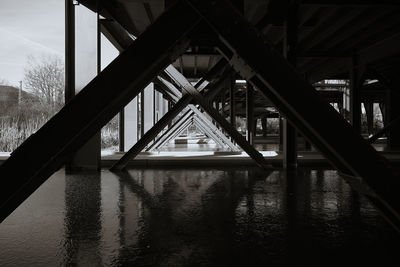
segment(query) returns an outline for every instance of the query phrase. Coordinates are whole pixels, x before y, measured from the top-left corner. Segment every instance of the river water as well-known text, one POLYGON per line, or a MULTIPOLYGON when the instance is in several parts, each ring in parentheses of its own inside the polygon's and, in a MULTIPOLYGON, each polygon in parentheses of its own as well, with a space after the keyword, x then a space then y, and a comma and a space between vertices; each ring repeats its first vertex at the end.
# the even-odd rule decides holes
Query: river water
POLYGON ((208 266, 349 266, 400 266, 400 238, 388 225, 369 202, 355 192, 332 170, 310 169, 299 169, 295 174, 279 170, 268 172, 252 169, 151 169, 143 170, 133 169, 117 175, 105 170, 98 174, 66 175, 63 169, 57 172, 10 216, 0 226, 0 266, 208 266))

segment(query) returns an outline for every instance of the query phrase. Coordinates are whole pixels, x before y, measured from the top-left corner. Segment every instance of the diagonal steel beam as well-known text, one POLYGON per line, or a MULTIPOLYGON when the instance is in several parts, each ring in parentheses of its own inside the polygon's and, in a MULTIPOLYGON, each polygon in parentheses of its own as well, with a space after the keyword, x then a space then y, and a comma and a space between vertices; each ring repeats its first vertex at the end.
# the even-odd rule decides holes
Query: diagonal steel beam
POLYGON ((195 117, 193 117, 193 125, 197 127, 200 131, 202 131, 205 136, 210 139, 213 139, 216 143, 217 145, 217 141, 215 140, 214 139, 212 133, 208 130, 210 129, 205 129, 203 124, 199 122, 199 120, 195 117))
POLYGON ((172 140, 176 138, 191 125, 193 124, 193 118, 189 120, 182 125, 178 130, 179 131, 176 131, 172 137, 172 140))
POLYGON ((232 151, 239 151, 239 150, 231 141, 228 137, 226 137, 224 133, 214 125, 210 119, 196 107, 193 105, 189 105, 189 106, 194 113, 198 116, 199 120, 203 121, 205 125, 210 131, 216 135, 216 137, 229 147, 232 151))
MULTIPOLYGON (((133 41, 133 37, 126 32, 117 22, 113 21, 103 21, 103 27, 105 32, 113 42, 118 46, 119 50, 123 51, 123 48, 133 41)), ((182 94, 174 85, 170 83, 162 77, 158 76, 157 79, 164 91, 174 102, 178 102, 179 98, 181 98, 182 94)), ((226 62, 223 60, 219 60, 215 65, 202 79, 202 81, 208 80, 216 75, 222 68, 226 66, 226 62)), ((217 127, 213 127, 212 131, 219 137, 217 141, 222 140, 230 149, 234 151, 238 151, 238 149, 217 127)), ((154 144, 156 142, 161 141, 161 144, 156 146, 151 145, 146 151, 151 151, 155 147, 161 146, 170 140, 169 138, 165 138, 162 136, 152 143, 154 144)), ((198 115, 205 121, 209 120, 204 114, 197 112, 198 115)), ((198 108, 193 105, 189 105, 189 109, 193 110, 198 108)), ((208 125, 213 125, 211 120, 208 125)), ((202 83, 203 86, 206 86, 206 83, 202 83)), ((224 146, 222 143, 221 145, 223 148, 224 146)), ((199 88, 200 91, 203 88, 199 88)))
POLYGON ((63 165, 70 155, 76 151, 105 124, 124 106, 132 99, 156 76, 158 72, 172 62, 180 54, 184 52, 188 44, 187 40, 183 38, 200 20, 198 15, 184 4, 180 3, 167 11, 134 42, 127 50, 122 53, 96 77, 59 112, 40 129, 15 150, 9 158, 0 167, 0 221, 2 221, 58 169, 63 165), (86 108, 90 102, 90 109, 86 108))
MULTIPOLYGON (((230 139, 225 136, 214 124, 209 118, 194 105, 192 104, 191 104, 187 107, 195 113, 200 118, 206 123, 208 128, 218 137, 218 140, 220 140, 228 146, 231 150, 235 151, 239 151, 239 149, 232 143, 230 139)), ((162 78, 158 78, 164 85, 170 89, 170 91, 176 95, 176 98, 181 97, 181 92, 172 84, 162 78)), ((200 86, 198 90, 203 90, 200 86)), ((170 66, 169 68, 173 69, 174 67, 170 66)), ((221 146, 224 147, 224 145, 221 146)))
MULTIPOLYGON (((185 123, 194 119, 195 117, 195 113, 191 111, 188 111, 187 115, 184 120, 178 122, 178 123, 174 124, 172 129, 169 133, 168 131, 162 136, 157 140, 154 142, 155 146, 151 145, 146 151, 151 151, 162 146, 172 140, 176 137, 176 132, 180 129, 181 125, 185 123)), ((225 145, 219 137, 210 129, 208 124, 205 125, 207 125, 206 129, 209 136, 211 138, 218 144, 222 147, 226 146, 225 145)))
POLYGON ((224 144, 218 136, 213 132, 212 131, 205 122, 201 120, 196 116, 192 116, 188 122, 185 126, 181 128, 174 134, 170 140, 172 140, 176 138, 178 136, 186 129, 191 125, 193 124, 194 125, 204 132, 208 137, 212 139, 222 147, 224 147, 224 144))
MULTIPOLYGON (((170 135, 179 127, 179 123, 182 123, 182 119, 187 120, 192 114, 189 109, 185 115, 186 117, 182 116, 158 139, 149 146, 145 151, 150 151, 159 147, 163 146, 167 141, 171 140, 170 135), (189 113, 191 114, 186 114, 189 113)), ((225 78, 232 74, 230 69, 226 69, 221 75, 219 79, 214 83, 206 85, 208 89, 206 99, 213 99, 220 91, 221 86, 223 86, 225 78)), ((209 79, 213 78, 216 74, 218 69, 224 66, 225 62, 220 60, 216 64, 201 80, 209 79)), ((165 84, 161 83, 161 85, 167 87, 167 83, 165 84)), ((174 96, 173 97, 178 101, 178 97, 174 96)), ((180 90, 176 89, 180 95, 180 90)))
POLYGON ((368 143, 372 144, 373 143, 385 134, 387 134, 387 132, 390 132, 391 128, 392 128, 399 125, 400 121, 400 117, 397 117, 397 118, 390 122, 383 128, 371 136, 367 139, 368 143))
MULTIPOLYGON (((160 76, 156 78, 159 82, 165 93, 169 95, 173 102, 177 103, 183 94, 171 83, 160 76)), ((161 136, 152 143, 145 151, 152 151, 152 150, 162 146, 167 142, 174 138, 172 133, 177 130, 174 125, 170 128, 161 136)), ((226 62, 223 60, 219 60, 210 70, 198 83, 201 84, 200 91, 205 88, 202 87, 210 84, 203 82, 214 77, 222 68, 226 67, 226 62)), ((214 127, 214 132, 221 137, 217 140, 218 142, 222 139, 234 151, 238 150, 236 146, 228 139, 220 132, 218 128, 214 127)), ((195 111, 199 111, 197 107, 191 104, 185 109, 194 110, 184 119, 187 120, 193 115, 195 111)), ((220 82, 214 86, 216 87, 220 86, 225 77, 229 76, 230 70, 225 72, 221 75, 220 82)), ((204 120, 208 120, 210 125, 213 124, 204 114, 200 113, 204 120)), ((214 97, 219 91, 219 89, 215 90, 215 89, 210 97, 214 97)), ((174 124, 179 123, 183 123, 179 120, 174 124)), ((224 147, 224 145, 220 143, 221 146, 224 147)))
MULTIPOLYGON (((169 92, 171 92, 176 100, 178 100, 182 97, 182 93, 171 83, 165 79, 161 77, 158 77, 158 80, 165 86, 162 86, 168 88, 169 92)), ((203 90, 199 88, 197 88, 200 90, 203 90)))
POLYGON ((124 8, 123 4, 113 0, 112 1, 108 0, 99 0, 95 1, 89 0, 79 0, 79 3, 82 4, 93 11, 93 12, 98 13, 104 17, 108 19, 112 19, 117 21, 121 25, 128 31, 135 36, 139 36, 139 32, 136 26, 132 20, 131 20, 126 8, 124 8))
POLYGON ((193 118, 191 118, 191 119, 185 122, 178 128, 176 132, 174 132, 170 139, 168 141, 176 139, 177 137, 191 125, 194 123, 193 118))
MULTIPOLYGON (((188 112, 186 116, 182 119, 182 121, 178 120, 169 130, 167 130, 165 134, 158 139, 152 144, 149 147, 146 151, 151 151, 158 148, 162 147, 162 146, 175 138, 176 134, 176 133, 179 129, 180 126, 188 121, 192 120, 194 117, 194 112, 190 110, 188 110, 188 112)), ((216 137, 217 136, 212 136, 212 137, 221 147, 225 146, 221 139, 216 137)), ((212 131, 209 129, 208 127, 209 131, 212 131)))
POLYGON ((196 116, 194 116, 193 119, 194 123, 206 134, 218 144, 223 148, 224 147, 224 143, 221 140, 216 134, 217 133, 213 132, 208 126, 210 126, 196 116))
POLYGON ((180 85, 183 90, 193 97, 196 102, 224 129, 243 150, 261 167, 266 168, 270 166, 265 160, 262 154, 257 151, 254 147, 249 144, 246 140, 226 119, 221 116, 217 110, 212 107, 209 103, 200 93, 196 88, 191 85, 189 81, 187 81, 185 77, 174 68, 169 67, 165 70, 176 83, 180 85))
MULTIPOLYGON (((186 108, 193 99, 191 95, 185 94, 151 129, 146 132, 138 142, 121 157, 122 158, 109 169, 112 171, 116 171, 124 169, 130 160, 134 159, 170 122, 181 112, 186 108)), ((216 85, 213 86, 217 87, 209 91, 207 95, 214 96, 217 91, 221 90, 221 87, 218 88, 216 85)), ((206 81, 203 79, 197 82, 195 86, 199 88, 203 88, 203 85, 206 81)), ((167 68, 176 70, 179 74, 179 72, 171 65, 167 68)), ((225 71, 223 77, 229 72, 225 71)))
POLYGON ((191 110, 187 110, 171 127, 167 129, 167 131, 152 143, 146 150, 147 151, 151 151, 158 148, 162 146, 171 139, 170 139, 174 133, 178 130, 181 125, 189 120, 192 114, 191 110))
POLYGON ((218 35, 221 40, 229 49, 228 53, 224 53, 225 57, 229 59, 234 68, 246 79, 258 88, 271 102, 275 104, 300 131, 340 170, 361 178, 374 194, 374 199, 379 202, 387 217, 393 218, 389 223, 396 224, 398 230, 400 223, 400 198, 398 194, 398 188, 400 188, 400 179, 390 168, 386 159, 382 156, 371 146, 327 103, 318 95, 317 91, 292 68, 279 52, 275 51, 272 46, 261 39, 259 34, 239 13, 234 10, 229 2, 224 0, 215 1, 186 0, 209 24, 218 35))
POLYGON ((161 77, 157 77, 156 80, 160 86, 164 95, 166 94, 171 98, 172 102, 173 103, 174 103, 178 102, 181 97, 181 94, 178 96, 172 91, 171 90, 167 84, 167 81, 161 77))
POLYGON ((132 147, 121 157, 122 158, 109 169, 112 171, 116 171, 124 169, 129 162, 131 160, 137 156, 173 119, 193 100, 189 95, 185 95, 163 116, 162 116, 160 120, 140 138, 133 147, 132 147))
POLYGON ((214 138, 215 136, 210 130, 204 127, 204 123, 199 120, 199 119, 194 116, 193 119, 193 125, 194 125, 201 131, 210 139, 214 140, 216 144, 217 144, 221 145, 222 144, 217 142, 222 142, 219 140, 214 138))

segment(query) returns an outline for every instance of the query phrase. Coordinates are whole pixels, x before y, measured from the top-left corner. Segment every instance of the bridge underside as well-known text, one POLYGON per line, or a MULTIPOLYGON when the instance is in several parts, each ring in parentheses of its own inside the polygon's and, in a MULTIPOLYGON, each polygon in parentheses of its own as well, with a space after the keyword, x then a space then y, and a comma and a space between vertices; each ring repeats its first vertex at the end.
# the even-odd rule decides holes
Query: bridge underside
MULTIPOLYGON (((136 113, 130 114, 127 109, 133 102, 137 111, 139 93, 141 98, 141 138, 128 145, 132 140, 124 139, 126 154, 113 166, 112 171, 120 171, 143 150, 151 151, 168 141, 193 122, 218 143, 234 151, 244 150, 262 169, 272 168, 261 153, 254 148, 254 118, 273 116, 267 107, 275 107, 283 119, 282 141, 284 153, 284 167, 296 169, 298 133, 322 153, 354 188, 367 195, 396 229, 400 227, 400 200, 397 191, 400 184, 397 174, 386 160, 360 135, 361 121, 361 103, 381 103, 385 105, 385 121, 390 122, 400 116, 400 110, 396 109, 398 69, 400 19, 397 15, 400 7, 395 1, 347 1, 341 5, 335 1, 327 5, 322 1, 305 1, 293 3, 289 1, 203 1, 199 0, 146 2, 136 1, 78 1, 102 17, 97 17, 99 29, 122 52, 110 65, 100 72, 75 96, 77 71, 74 60, 79 47, 75 41, 75 30, 85 26, 76 24, 73 1, 67 0, 67 55, 66 62, 68 102, 62 110, 18 148, 0 168, 1 186, 0 219, 3 220, 58 169, 66 164, 79 166, 79 156, 94 157, 98 151, 92 154, 81 150, 109 120, 123 110, 125 119, 137 117, 136 113), (348 95, 347 120, 332 107, 328 102, 342 102, 343 95, 316 90, 312 83, 331 78, 350 80, 348 95), (154 110, 145 99, 155 99, 155 94, 160 97, 158 104, 168 101, 170 108, 154 121, 154 110), (246 114, 248 124, 247 139, 238 132, 234 118, 246 114), (140 19, 136 6, 144 4, 147 18, 140 19), (245 91, 238 91, 236 79, 246 80, 245 91), (370 90, 372 80, 377 80, 375 90, 370 90)), ((399 129, 395 124, 387 135, 391 149, 400 148, 399 129)), ((125 122, 124 133, 127 137, 130 124, 125 122)))

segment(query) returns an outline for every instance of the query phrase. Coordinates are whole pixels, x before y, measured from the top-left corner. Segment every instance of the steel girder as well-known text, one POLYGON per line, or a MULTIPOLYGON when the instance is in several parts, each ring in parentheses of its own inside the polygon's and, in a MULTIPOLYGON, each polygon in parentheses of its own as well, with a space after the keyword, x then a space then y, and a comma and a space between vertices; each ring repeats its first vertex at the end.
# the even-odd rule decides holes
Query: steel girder
POLYGON ((192 96, 195 101, 220 125, 222 129, 226 131, 239 146, 262 168, 269 168, 270 166, 266 161, 261 153, 254 149, 238 131, 223 117, 219 113, 216 109, 214 109, 204 97, 191 84, 180 72, 173 68, 168 68, 164 71, 167 72, 171 79, 173 79, 187 94, 192 96))
MULTIPOLYGON (((161 147, 167 143, 175 138, 175 135, 180 126, 181 125, 194 118, 194 112, 190 110, 188 110, 184 117, 183 115, 178 121, 173 124, 171 128, 167 130, 163 136, 161 136, 152 144, 149 147, 146 151, 152 151, 161 147)), ((207 135, 211 138, 218 144, 222 147, 224 147, 224 143, 215 135, 207 135)), ((211 133, 212 130, 208 128, 211 133)))
POLYGON ((178 129, 182 124, 186 122, 191 118, 192 112, 188 110, 174 123, 173 123, 171 127, 167 129, 167 131, 152 143, 146 150, 147 151, 151 151, 158 148, 162 146, 172 138, 172 136, 178 129))
POLYGON ((175 139, 177 137, 187 128, 193 123, 193 118, 188 119, 190 120, 185 121, 181 124, 179 126, 176 131, 172 132, 170 137, 168 141, 167 142, 172 139, 175 139))
MULTIPOLYGON (((211 120, 208 119, 199 109, 199 108, 192 104, 188 104, 188 108, 193 111, 193 114, 195 114, 205 122, 207 123, 208 127, 214 134, 216 136, 232 150, 235 151, 239 151, 239 149, 213 124, 211 120)), ((165 80, 161 78, 160 81, 164 83, 175 95, 175 98, 181 97, 181 92, 172 84, 165 80)), ((173 72, 177 73, 177 71, 173 66, 169 66, 165 71, 167 74, 173 72), (168 72, 169 68, 172 71, 168 72)), ((220 89, 218 88, 213 89, 215 95, 220 89)), ((225 79, 224 75, 221 79, 222 79, 221 84, 225 79)), ((200 92, 203 88, 199 87, 198 89, 200 92)), ((213 69, 209 71, 213 73, 213 69)), ((216 140, 214 140, 218 142, 220 141, 216 140)), ((224 146, 222 143, 222 147, 224 146)), ((223 89, 222 86, 221 89, 223 89)))
MULTIPOLYGON (((153 150, 163 146, 166 143, 173 139, 173 134, 175 130, 176 132, 176 128, 172 128, 171 132, 166 131, 164 134, 154 141, 155 145, 151 144, 146 151, 153 151, 153 150)), ((222 147, 226 146, 225 145, 222 141, 220 137, 217 135, 222 134, 222 133, 218 131, 215 131, 214 135, 208 137, 210 137, 211 138, 222 147)), ((185 122, 193 118, 195 114, 191 108, 188 113, 183 120, 183 122, 185 122)), ((211 127, 210 125, 207 125, 208 130, 212 132, 211 127)), ((198 111, 196 107, 195 109, 199 112, 201 111, 198 111)), ((174 124, 172 127, 176 126, 174 124)), ((191 106, 190 104, 189 107, 191 106)))
MULTIPOLYGON (((163 145, 173 137, 169 137, 177 128, 182 123, 186 120, 192 115, 192 111, 188 110, 181 116, 160 138, 155 141, 148 147, 146 151, 150 151, 163 145)), ((208 90, 205 96, 208 100, 212 99, 220 92, 221 88, 224 84, 224 81, 232 72, 230 68, 226 68, 220 76, 220 77, 215 83, 209 84, 205 87, 214 90, 208 90)), ((215 69, 219 69, 224 61, 219 61, 202 79, 203 81, 205 77, 209 78, 215 75, 215 69), (208 75, 212 73, 214 75, 208 75)), ((172 97, 178 100, 179 97, 173 96, 172 97)), ((160 83, 164 86, 167 85, 160 83)))
POLYGON ((176 138, 185 130, 194 123, 194 119, 192 116, 191 118, 180 125, 175 132, 173 132, 168 140, 168 141, 176 138))
MULTIPOLYGON (((198 22, 198 17, 191 8, 180 3, 163 14, 127 51, 122 54, 90 83, 49 122, 20 146, 0 168, 1 183, 0 190, 0 216, 1 221, 49 177, 57 169, 62 165, 65 159, 83 144, 137 94, 138 90, 144 88, 151 80, 157 71, 171 62, 183 49, 170 50, 177 45, 177 41, 198 22), (86 110, 86 103, 92 103, 92 109, 86 110), (145 58, 142 52, 152 51, 145 58), (153 42, 159 38, 164 42, 153 42), (114 90, 106 90, 111 86, 114 90), (171 27, 175 30, 167 31, 171 27), (65 129, 66 124, 70 127, 65 129)), ((186 0, 190 5, 204 18, 219 35, 222 41, 228 46, 228 50, 221 51, 239 73, 256 87, 283 112, 286 116, 338 169, 362 178, 372 192, 371 197, 377 204, 391 218, 391 222, 398 223, 400 210, 399 198, 397 192, 400 182, 397 176, 389 167, 386 161, 329 105, 317 93, 286 61, 273 47, 261 39, 261 35, 236 12, 227 0, 215 1, 186 0)), ((186 89, 202 104, 209 109, 203 98, 189 85, 186 89)))
POLYGON ((130 160, 134 158, 165 128, 179 113, 183 111, 183 110, 192 100, 190 96, 186 95, 179 100, 164 116, 162 116, 160 120, 151 128, 124 154, 119 161, 110 168, 111 171, 121 170, 126 167, 130 160))
POLYGON ((205 135, 212 139, 218 144, 222 147, 224 147, 224 145, 222 142, 216 135, 208 126, 204 121, 200 120, 197 116, 193 116, 193 119, 194 125, 204 132, 205 135))
MULTIPOLYGON (((159 142, 156 148, 163 146, 166 143, 175 138, 175 134, 179 126, 188 121, 191 120, 195 119, 195 121, 202 125, 201 130, 206 133, 208 137, 212 139, 223 148, 225 144, 222 140, 220 134, 222 134, 215 126, 211 125, 208 119, 204 120, 205 116, 199 110, 195 109, 196 111, 202 115, 201 118, 197 117, 197 113, 190 111, 182 122, 176 123, 177 127, 173 126, 173 130, 169 133, 167 137, 164 138, 160 137, 161 141, 155 141, 156 143, 159 142)), ((145 151, 151 151, 154 149, 148 149, 145 151)), ((236 148, 232 151, 237 151, 239 150, 235 147, 236 148)))
MULTIPOLYGON (((188 120, 193 114, 193 110, 192 112, 189 108, 163 135, 152 143, 145 151, 150 151, 157 148, 162 146, 171 139, 173 134, 181 124, 188 120)), ((223 86, 225 78, 231 74, 231 69, 226 69, 221 75, 219 79, 215 83, 209 84, 205 87, 213 90, 208 90, 205 96, 208 100, 213 99, 220 91, 222 89, 221 86, 223 86)), ((210 76, 207 74, 214 72, 213 68, 204 76, 210 76)), ((178 97, 172 96, 174 99, 178 100, 178 97)), ((220 67, 216 66, 220 63, 218 63, 214 66, 218 68, 220 67)), ((175 88, 175 90, 179 90, 175 88)), ((162 85, 165 86, 167 85, 162 85)))
MULTIPOLYGON (((148 145, 165 127, 178 114, 183 110, 182 108, 185 104, 178 101, 182 94, 180 91, 167 81, 161 77, 156 78, 165 89, 165 93, 168 95, 180 105, 175 109, 173 108, 163 116, 166 117, 155 124, 151 130, 142 137, 111 169, 114 171, 123 169, 129 161, 136 157, 144 147, 148 145)), ((107 31, 107 35, 113 38, 113 43, 117 43, 120 50, 123 50, 133 39, 126 31, 120 28, 114 23, 105 22, 104 25, 107 31)), ((167 142, 172 138, 174 138, 174 131, 179 130, 183 121, 181 120, 184 116, 187 121, 193 113, 189 114, 186 114, 178 120, 179 124, 177 124, 173 127, 169 129, 150 146, 146 151, 150 151, 155 147, 161 146, 167 142)), ((206 80, 216 75, 220 70, 226 66, 225 60, 220 60, 197 84, 199 85, 199 89, 202 90, 206 80)), ((211 90, 210 97, 214 97, 220 90, 215 89, 211 90)), ((238 149, 230 142, 226 143, 234 150, 238 149)), ((220 79, 228 75, 228 71, 226 69, 220 79)), ((190 109, 198 109, 192 105, 188 105, 190 109)), ((189 101, 185 98, 185 102, 189 101)), ((174 68, 171 65, 170 68, 174 68)))
MULTIPOLYGON (((193 114, 193 111, 192 111, 188 109, 189 110, 185 111, 185 114, 180 117, 160 138, 155 141, 148 147, 146 151, 149 151, 164 145, 168 140, 171 140, 169 136, 171 132, 176 131, 176 127, 181 123, 185 120, 189 119, 193 114)), ((230 71, 231 70, 225 70, 225 71, 217 82, 213 84, 208 84, 207 87, 211 87, 215 89, 213 90, 209 90, 206 95, 206 99, 211 99, 215 97, 220 91, 220 87, 221 87, 223 83, 222 82, 227 75, 229 75, 230 71)), ((173 98, 178 99, 178 97, 174 96, 173 97, 173 98)))
POLYGON ((390 122, 383 128, 368 138, 368 143, 372 144, 373 143, 381 137, 388 132, 390 132, 391 128, 392 128, 399 125, 400 121, 400 117, 397 117, 397 118, 390 122))
POLYGON ((77 150, 98 131, 149 83, 157 74, 159 70, 164 68, 184 52, 188 44, 184 37, 200 20, 198 15, 186 5, 182 3, 167 11, 132 44, 127 50, 122 53, 106 68, 96 77, 59 112, 40 129, 15 150, 10 157, 0 167, 0 221, 2 221, 58 169, 63 165, 70 155, 77 150), (169 31, 172 27, 174 31, 169 31))
MULTIPOLYGON (((102 28, 104 32, 108 37, 112 43, 116 45, 119 50, 122 51, 133 41, 133 37, 126 32, 117 22, 113 21, 106 21, 108 20, 102 22, 102 28)), ((172 84, 160 76, 156 78, 164 89, 164 93, 168 95, 170 99, 174 100, 177 103, 182 95, 181 92, 172 84)), ((219 141, 221 140, 227 145, 234 151, 238 151, 238 148, 216 127, 212 127, 211 131, 220 138, 215 140, 217 142, 223 147, 225 146, 219 141)), ((222 68, 226 67, 226 61, 222 59, 218 61, 215 65, 201 80, 202 82, 207 80, 215 76, 222 68)), ((165 136, 162 136, 155 140, 146 151, 151 151, 156 147, 160 147, 170 140, 170 138, 165 138, 165 136)), ((188 107, 195 112, 196 107, 194 105, 189 105, 188 107)), ((208 120, 205 115, 201 114, 202 120, 208 120)), ((207 83, 199 83, 204 87, 207 83)), ((137 154, 132 156, 132 160, 137 154)), ((198 88, 200 91, 204 88, 198 88)), ((209 124, 213 124, 211 120, 209 124)), ((174 68, 171 65, 170 68, 174 68)), ((198 114, 200 113, 196 112, 198 114)))
POLYGON ((398 193, 400 182, 398 175, 390 168, 386 159, 382 156, 372 147, 327 103, 318 94, 316 90, 291 67, 281 54, 268 43, 260 38, 261 36, 226 0, 216 1, 186 0, 208 23, 227 47, 220 49, 224 55, 241 75, 256 87, 279 109, 283 112, 293 125, 305 135, 327 158, 332 164, 342 171, 361 178, 373 194, 373 198, 380 208, 385 212, 386 216, 391 218, 390 222, 397 225, 398 230, 400 223, 400 203, 398 193))
POLYGON ((225 144, 233 151, 239 151, 239 149, 233 144, 229 138, 225 136, 225 134, 218 129, 207 116, 196 107, 193 105, 189 105, 189 108, 194 112, 192 113, 196 114, 200 121, 201 120, 202 120, 210 131, 215 134, 215 136, 225 144))
MULTIPOLYGON (((154 138, 156 138, 159 133, 180 113, 186 108, 193 99, 191 95, 185 93, 179 100, 154 126, 146 132, 138 142, 121 157, 122 158, 109 169, 112 171, 116 171, 124 169, 126 167, 130 160, 134 159, 154 138)), ((203 85, 206 81, 202 79, 196 83, 195 87, 197 88, 204 89, 203 85)), ((212 88, 214 89, 209 91, 208 95, 210 94, 215 95, 221 88, 212 88)), ((174 70, 179 73, 174 67, 170 65, 167 69, 171 71, 174 70)), ((179 93, 176 88, 171 87, 171 92, 179 93)), ((201 93, 195 89, 199 94, 201 93)))
MULTIPOLYGON (((217 135, 217 133, 213 131, 205 121, 201 119, 196 115, 194 115, 193 118, 193 120, 196 126, 204 132, 208 137, 212 139, 216 142, 222 147, 224 147, 224 143, 221 141, 217 135)), ((240 151, 238 150, 233 150, 236 151, 240 151)))
POLYGON ((193 118, 191 118, 191 119, 187 121, 183 124, 181 126, 173 135, 172 138, 173 139, 177 138, 182 132, 186 130, 189 126, 193 124, 193 118))

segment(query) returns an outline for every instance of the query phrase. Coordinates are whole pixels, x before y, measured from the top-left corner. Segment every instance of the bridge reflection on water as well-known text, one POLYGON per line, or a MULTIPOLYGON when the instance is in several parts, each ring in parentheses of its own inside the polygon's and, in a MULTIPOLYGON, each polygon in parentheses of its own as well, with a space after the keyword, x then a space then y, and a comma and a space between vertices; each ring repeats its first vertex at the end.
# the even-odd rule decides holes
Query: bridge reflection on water
POLYGON ((399 266, 400 239, 366 200, 355 192, 332 170, 301 169, 296 173, 288 173, 282 170, 269 172, 245 169, 220 170, 216 169, 200 170, 152 169, 148 170, 134 170, 116 175, 105 170, 98 174, 65 175, 63 169, 58 172, 7 219, 0 226, 0 266, 52 266, 56 265, 107 266, 135 265, 140 266, 244 266, 267 265, 278 266, 292 264, 298 266, 352 264, 362 265, 399 266))

